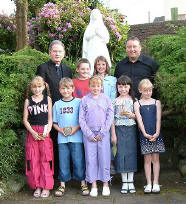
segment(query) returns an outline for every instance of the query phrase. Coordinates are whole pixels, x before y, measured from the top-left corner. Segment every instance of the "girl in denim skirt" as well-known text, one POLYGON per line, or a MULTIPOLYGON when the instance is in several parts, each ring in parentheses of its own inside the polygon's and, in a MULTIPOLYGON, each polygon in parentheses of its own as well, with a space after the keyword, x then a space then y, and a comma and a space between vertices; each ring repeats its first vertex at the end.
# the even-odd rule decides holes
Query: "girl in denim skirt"
POLYGON ((130 193, 134 193, 136 192, 133 181, 134 174, 137 170, 137 149, 136 126, 134 110, 133 104, 135 100, 132 87, 132 82, 130 78, 124 75, 123 75, 117 80, 117 84, 118 97, 113 101, 114 113, 114 122, 111 127, 112 133, 112 142, 117 145, 117 152, 115 158, 115 169, 117 173, 121 173, 122 181, 122 187, 120 192, 123 194, 130 193))

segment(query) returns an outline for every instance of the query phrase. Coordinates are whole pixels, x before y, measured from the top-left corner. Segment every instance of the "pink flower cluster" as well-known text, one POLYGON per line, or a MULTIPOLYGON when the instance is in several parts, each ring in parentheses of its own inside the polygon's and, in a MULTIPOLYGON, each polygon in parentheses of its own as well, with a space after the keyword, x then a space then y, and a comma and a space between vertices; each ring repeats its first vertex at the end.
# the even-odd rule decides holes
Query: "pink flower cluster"
POLYGON ((111 17, 106 17, 105 19, 107 22, 116 24, 116 21, 111 17))
POLYGON ((27 22, 28 27, 29 25, 29 30, 30 42, 31 44, 37 41, 35 40, 38 39, 45 33, 47 33, 49 38, 53 39, 54 38, 58 38, 60 39, 64 37, 65 33, 67 33, 68 30, 72 28, 72 24, 69 22, 61 22, 60 17, 60 12, 62 11, 57 9, 55 4, 51 3, 46 3, 48 4, 45 4, 43 8, 42 8, 38 19, 36 18, 32 18, 30 22, 27 22), (44 25, 41 24, 41 22, 44 22, 44 25))
POLYGON ((8 31, 13 32, 16 30, 16 25, 14 23, 15 19, 14 15, 13 17, 9 17, 8 15, 1 15, 0 13, 0 28, 4 29, 8 31))
POLYGON ((118 30, 117 23, 114 19, 110 17, 106 17, 105 20, 106 24, 107 22, 108 24, 111 29, 115 34, 117 36, 118 40, 121 40, 122 39, 122 35, 120 34, 118 30))
POLYGON ((66 24, 67 28, 72 28, 72 26, 70 22, 67 22, 66 24))
POLYGON ((118 32, 115 33, 119 40, 123 39, 122 38, 121 34, 118 32))
POLYGON ((60 18, 60 14, 57 8, 56 9, 56 5, 52 3, 49 3, 45 4, 43 8, 41 10, 40 17, 48 18, 52 19, 56 19, 60 18))

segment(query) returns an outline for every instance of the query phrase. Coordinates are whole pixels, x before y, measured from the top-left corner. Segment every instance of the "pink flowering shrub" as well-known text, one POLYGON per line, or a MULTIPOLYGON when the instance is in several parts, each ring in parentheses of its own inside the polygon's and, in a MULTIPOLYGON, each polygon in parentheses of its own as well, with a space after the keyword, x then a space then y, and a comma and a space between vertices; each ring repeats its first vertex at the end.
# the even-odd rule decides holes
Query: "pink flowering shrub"
POLYGON ((83 34, 87 24, 90 11, 85 4, 81 2, 77 2, 73 0, 69 0, 67 1, 63 1, 57 8, 56 4, 50 3, 45 4, 36 18, 32 18, 28 23, 29 33, 29 42, 32 47, 38 49, 42 51, 48 52, 48 48, 49 44, 52 40, 59 39, 65 44, 67 56, 74 59, 81 56, 81 47, 83 34))
MULTIPOLYGON (((29 43, 31 47, 44 52, 48 52, 48 47, 51 41, 56 39, 61 40, 64 44, 66 49, 66 53, 67 57, 75 61, 82 56, 82 48, 83 36, 86 28, 89 22, 90 18, 91 9, 86 1, 64 0, 62 2, 58 1, 58 4, 50 3, 45 4, 40 10, 37 16, 32 18, 27 22, 29 38, 29 43)), ((114 17, 112 17, 111 10, 104 8, 101 4, 99 5, 102 15, 103 13, 104 22, 109 32, 110 36, 110 41, 108 47, 111 57, 112 61, 115 62, 119 61, 123 56, 124 42, 127 36, 128 29, 130 28, 126 25, 122 25, 119 21, 119 14, 114 14, 114 17)), ((0 18, 0 31, 3 30, 4 31, 0 33, 6 34, 6 37, 1 37, 0 40, 0 48, 4 49, 13 46, 14 50, 16 46, 15 29, 15 25, 10 22, 14 22, 11 17, 7 18, 6 24, 1 22, 5 20, 0 18), (1 46, 3 42, 4 42, 3 46, 1 46)))
MULTIPOLYGON (((119 15, 120 14, 115 13, 114 16, 111 16, 110 12, 109 14, 108 12, 107 17, 104 18, 104 22, 107 27, 109 31, 110 37, 110 41, 108 45, 108 48, 110 52, 111 59, 113 62, 117 62, 121 60, 121 57, 122 59, 125 51, 125 47, 124 44, 127 37, 128 29, 129 31, 129 26, 121 24, 119 20, 120 20, 119 15)), ((103 11, 102 12, 103 14, 103 11)))
MULTIPOLYGON (((89 7, 87 2, 78 2, 74 0, 65 0, 58 5, 52 3, 48 3, 44 5, 39 14, 36 18, 32 18, 29 22, 29 33, 30 45, 34 48, 38 49, 42 51, 48 52, 48 46, 51 41, 57 39, 61 40, 65 44, 67 57, 74 59, 81 57, 83 36, 86 28, 89 22, 90 15, 91 11, 89 7)), ((129 27, 125 25, 121 25, 119 21, 111 17, 111 11, 102 7, 100 9, 104 17, 104 21, 109 31, 110 35, 110 41, 108 47, 111 54, 112 61, 117 61, 118 51, 121 47, 124 47, 124 41, 126 38, 129 27)))
POLYGON ((11 16, 9 17, 6 15, 1 15, 0 13, 0 49, 11 51, 14 51, 16 47, 16 32, 15 17, 11 16))

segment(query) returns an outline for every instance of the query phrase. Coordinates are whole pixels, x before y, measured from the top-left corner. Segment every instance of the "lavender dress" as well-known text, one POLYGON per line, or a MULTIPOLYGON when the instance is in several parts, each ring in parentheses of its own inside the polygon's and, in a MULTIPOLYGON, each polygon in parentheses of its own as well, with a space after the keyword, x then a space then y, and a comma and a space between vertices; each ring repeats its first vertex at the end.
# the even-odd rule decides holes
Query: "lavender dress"
POLYGON ((79 120, 80 126, 83 133, 83 138, 85 150, 86 168, 86 181, 90 183, 95 182, 93 181, 99 180, 103 182, 106 182, 110 180, 110 135, 109 131, 114 117, 112 105, 111 101, 109 97, 101 93, 98 98, 95 98, 90 94, 82 98, 80 107, 79 120), (97 135, 103 139, 100 141, 94 142, 90 141, 97 135))

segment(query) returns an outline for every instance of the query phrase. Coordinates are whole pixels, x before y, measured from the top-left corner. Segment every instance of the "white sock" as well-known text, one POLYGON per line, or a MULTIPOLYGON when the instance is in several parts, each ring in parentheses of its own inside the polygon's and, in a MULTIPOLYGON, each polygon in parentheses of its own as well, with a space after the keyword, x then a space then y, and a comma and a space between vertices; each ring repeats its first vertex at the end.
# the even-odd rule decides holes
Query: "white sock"
POLYGON ((128 181, 127 178, 127 173, 121 173, 122 181, 123 182, 127 182, 128 181))
POLYGON ((121 173, 122 181, 123 185, 122 183, 122 189, 128 189, 128 185, 127 181, 128 183, 127 177, 127 173, 121 173))
POLYGON ((134 172, 129 172, 128 175, 128 180, 129 184, 128 182, 129 191, 131 189, 135 189, 133 182, 134 180, 134 172), (130 184, 130 182, 131 182, 131 183, 130 184))
POLYGON ((133 182, 134 172, 129 172, 128 175, 128 182, 133 182))

